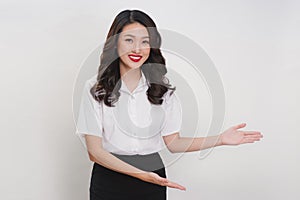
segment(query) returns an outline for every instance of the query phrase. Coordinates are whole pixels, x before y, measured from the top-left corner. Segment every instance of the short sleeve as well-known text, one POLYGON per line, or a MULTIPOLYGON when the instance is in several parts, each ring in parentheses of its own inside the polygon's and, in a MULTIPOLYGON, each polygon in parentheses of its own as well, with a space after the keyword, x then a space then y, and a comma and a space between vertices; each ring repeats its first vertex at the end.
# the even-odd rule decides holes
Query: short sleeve
POLYGON ((170 95, 170 93, 168 91, 165 96, 164 103, 163 102, 165 113, 165 121, 163 127, 161 131, 161 135, 164 136, 172 134, 180 131, 182 123, 182 109, 180 101, 178 97, 174 91, 173 94, 170 95))
POLYGON ((79 137, 86 149, 87 147, 85 137, 84 138, 85 134, 90 135, 92 135, 102 137, 103 130, 102 123, 102 113, 101 104, 99 103, 95 100, 90 92, 90 90, 93 85, 88 79, 85 84, 82 94, 81 99, 78 115, 76 126, 76 133, 79 137))

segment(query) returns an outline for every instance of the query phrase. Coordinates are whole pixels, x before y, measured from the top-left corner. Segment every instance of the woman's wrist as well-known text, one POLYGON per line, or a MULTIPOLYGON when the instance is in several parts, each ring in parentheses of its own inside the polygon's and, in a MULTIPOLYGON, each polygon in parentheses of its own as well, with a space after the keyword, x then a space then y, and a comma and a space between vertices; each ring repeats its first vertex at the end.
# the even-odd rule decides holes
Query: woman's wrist
POLYGON ((218 137, 217 146, 221 146, 224 145, 222 140, 223 134, 222 133, 218 135, 218 137))
POLYGON ((136 178, 137 178, 144 181, 147 180, 148 172, 146 171, 142 171, 141 169, 141 171, 132 175, 133 176, 136 178))

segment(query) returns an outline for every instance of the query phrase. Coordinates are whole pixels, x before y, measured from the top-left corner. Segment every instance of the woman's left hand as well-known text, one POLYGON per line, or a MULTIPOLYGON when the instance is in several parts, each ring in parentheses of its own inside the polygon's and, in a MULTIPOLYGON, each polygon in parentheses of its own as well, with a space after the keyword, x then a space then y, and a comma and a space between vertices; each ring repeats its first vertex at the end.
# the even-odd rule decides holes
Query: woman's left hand
POLYGON ((237 145, 247 143, 252 143, 256 141, 258 141, 263 137, 260 131, 247 131, 237 130, 246 126, 246 123, 242 123, 231 127, 225 131, 220 135, 221 144, 224 145, 237 145))

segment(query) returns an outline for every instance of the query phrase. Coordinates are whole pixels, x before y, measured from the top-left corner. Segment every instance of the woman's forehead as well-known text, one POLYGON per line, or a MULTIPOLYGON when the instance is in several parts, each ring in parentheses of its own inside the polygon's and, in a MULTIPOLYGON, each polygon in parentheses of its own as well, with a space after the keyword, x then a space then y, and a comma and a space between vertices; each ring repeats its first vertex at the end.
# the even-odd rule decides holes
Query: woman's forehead
POLYGON ((147 28, 142 25, 138 23, 132 23, 134 24, 130 24, 125 26, 124 27, 121 33, 122 36, 134 37, 138 37, 143 38, 149 37, 148 30, 147 32, 147 28))

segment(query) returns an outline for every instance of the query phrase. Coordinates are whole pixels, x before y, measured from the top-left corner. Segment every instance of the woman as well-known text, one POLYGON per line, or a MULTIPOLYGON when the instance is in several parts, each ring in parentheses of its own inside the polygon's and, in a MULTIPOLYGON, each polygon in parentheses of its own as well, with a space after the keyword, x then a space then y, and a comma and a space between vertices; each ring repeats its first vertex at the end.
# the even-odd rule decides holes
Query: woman
POLYGON ((237 129, 245 127, 245 123, 234 126, 219 135, 206 137, 192 138, 182 138, 179 134, 182 116, 180 103, 165 75, 167 71, 165 64, 165 60, 160 51, 161 38, 154 22, 148 15, 141 11, 135 10, 126 10, 119 13, 114 20, 108 34, 103 50, 98 74, 87 81, 83 93, 77 124, 77 133, 87 149, 90 160, 94 162, 90 185, 90 200, 123 199, 148 199, 163 200, 167 199, 166 190, 167 186, 185 191, 185 187, 166 178, 165 167, 158 152, 166 146, 171 153, 196 151, 222 145, 235 145, 257 141, 263 136, 257 131, 242 131, 237 129))

